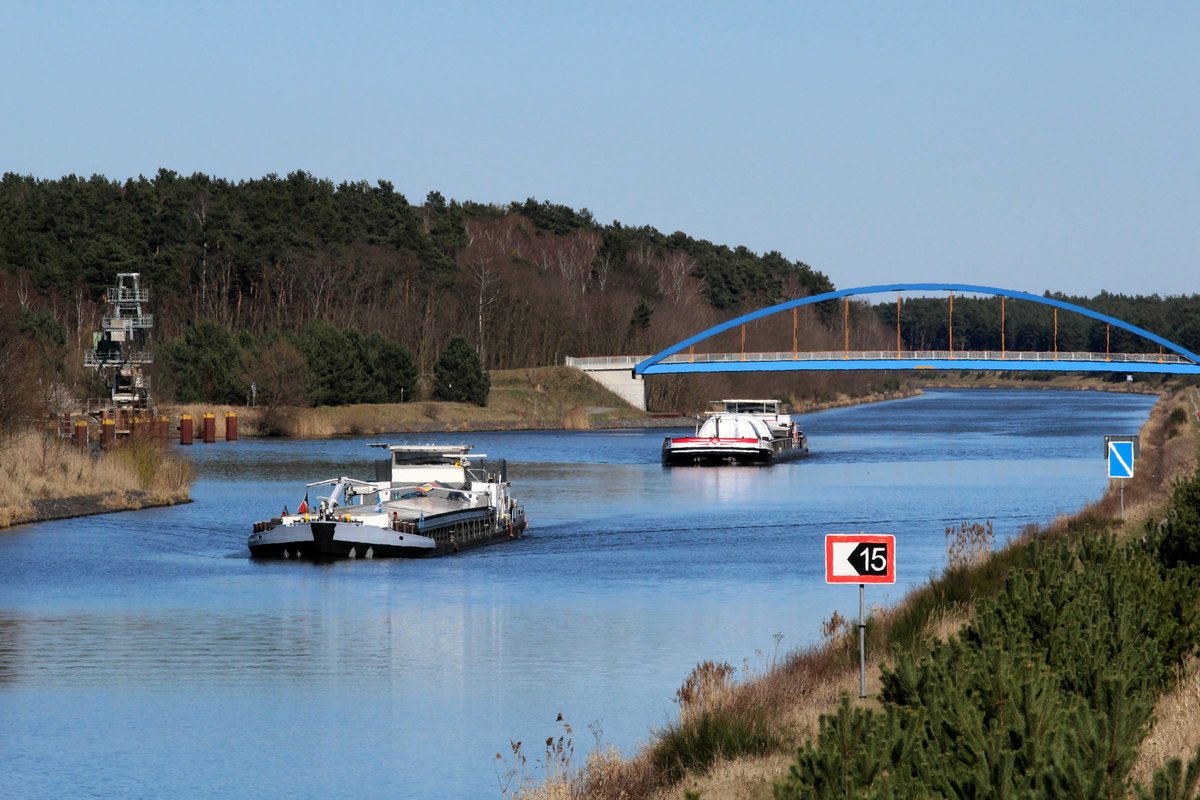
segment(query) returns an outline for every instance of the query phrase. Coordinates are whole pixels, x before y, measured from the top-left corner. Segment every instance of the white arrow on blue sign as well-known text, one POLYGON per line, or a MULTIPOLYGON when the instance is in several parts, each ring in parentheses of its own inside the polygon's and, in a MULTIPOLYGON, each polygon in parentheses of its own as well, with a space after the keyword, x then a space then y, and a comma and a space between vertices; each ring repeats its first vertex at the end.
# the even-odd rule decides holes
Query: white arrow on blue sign
POLYGON ((1108 478, 1132 478, 1134 470, 1134 443, 1130 441, 1110 441, 1108 452, 1108 478))

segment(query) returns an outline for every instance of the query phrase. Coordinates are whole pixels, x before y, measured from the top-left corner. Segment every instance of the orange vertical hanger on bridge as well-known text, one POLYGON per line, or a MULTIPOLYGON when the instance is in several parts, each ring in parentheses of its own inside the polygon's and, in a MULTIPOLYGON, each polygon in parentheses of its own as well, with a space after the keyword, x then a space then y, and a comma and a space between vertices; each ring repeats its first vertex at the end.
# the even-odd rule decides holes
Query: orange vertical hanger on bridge
POLYGON ((848 359, 849 347, 849 332, 848 328, 849 320, 849 300, 847 296, 844 300, 844 310, 843 314, 844 320, 844 359, 848 359))
POLYGON ((953 293, 949 293, 949 358, 953 358, 954 349, 953 344, 953 293))
POLYGON ((898 360, 901 356, 901 305, 902 301, 901 296, 898 292, 897 297, 896 328, 896 356, 898 360))
POLYGON ((798 309, 794 306, 792 310, 793 346, 793 360, 798 359, 798 309))

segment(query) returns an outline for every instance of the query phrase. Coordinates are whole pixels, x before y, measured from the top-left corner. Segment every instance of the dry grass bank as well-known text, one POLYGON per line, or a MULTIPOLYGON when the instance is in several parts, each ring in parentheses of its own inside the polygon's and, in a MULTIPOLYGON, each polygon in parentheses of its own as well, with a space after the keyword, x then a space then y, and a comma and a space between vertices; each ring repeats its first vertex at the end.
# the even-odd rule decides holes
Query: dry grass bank
MULTIPOLYGON (((1200 743, 1200 660, 1194 656, 1181 671, 1174 689, 1160 697, 1154 712, 1154 724, 1131 771, 1134 780, 1148 786, 1152 773, 1170 758, 1181 758, 1185 763, 1195 754, 1200 743)), ((1194 470, 1198 456, 1195 444, 1200 426, 1200 390, 1194 389, 1171 398, 1174 403, 1170 409, 1163 409, 1166 449, 1174 454, 1166 460, 1169 464, 1177 459, 1187 463, 1182 452, 1188 442, 1192 443, 1190 464, 1194 470), (1188 421, 1181 426, 1176 408, 1184 410, 1188 421), (1170 434, 1181 428, 1192 435, 1170 434)), ((1154 506, 1148 501, 1139 504, 1132 515, 1127 505, 1127 534, 1134 534, 1144 529, 1144 521, 1153 517, 1154 506), (1138 519, 1143 520, 1141 525, 1135 524, 1138 519)))
POLYGON ((1143 376, 1135 382, 1109 381, 1090 373, 1033 373, 973 372, 965 371, 921 371, 914 374, 914 381, 917 386, 932 389, 942 388, 949 389, 977 388, 1082 391, 1100 391, 1122 393, 1159 394, 1164 391, 1170 391, 1171 378, 1167 376, 1143 376))
POLYGON ((1160 697, 1154 711, 1154 725, 1143 743, 1142 748, 1130 773, 1134 781, 1149 786, 1154 772, 1170 758, 1179 758, 1185 763, 1195 755, 1200 738, 1200 662, 1194 657, 1184 665, 1174 689, 1160 697))
POLYGON ((1188 389, 1162 395, 1140 432, 1141 452, 1133 478, 1124 483, 1125 523, 1119 523, 1121 508, 1121 492, 1119 482, 1112 481, 1106 492, 1099 500, 1086 506, 1074 518, 1117 529, 1125 536, 1142 535, 1146 521, 1161 514, 1171 495, 1173 479, 1195 472, 1200 464, 1200 452, 1197 448, 1199 429, 1194 408, 1197 395, 1197 389, 1188 389))
POLYGON ((173 405, 163 410, 174 417, 189 412, 198 421, 205 411, 217 415, 217 437, 223 436, 225 412, 232 410, 239 414, 239 431, 244 435, 262 435, 272 432, 289 437, 317 437, 421 431, 462 431, 517 428, 530 429, 587 429, 645 417, 645 413, 633 408, 577 370, 565 367, 549 367, 494 372, 488 407, 459 403, 421 401, 398 404, 365 404, 311 408, 286 408, 268 412, 260 408, 194 404, 173 405))
MULTIPOLYGON (((856 634, 844 619, 830 621, 825 644, 789 655, 766 673, 740 681, 719 665, 700 665, 679 690, 680 720, 657 733, 649 744, 627 760, 610 750, 593 755, 581 770, 557 775, 540 786, 526 787, 515 795, 526 798, 581 798, 613 800, 684 798, 696 794, 706 799, 767 800, 793 760, 795 748, 816 734, 821 716, 833 712, 845 691, 856 695, 858 675, 856 634)), ((1080 530, 1110 529, 1125 537, 1141 534, 1148 519, 1161 517, 1170 497, 1173 480, 1196 471, 1199 436, 1196 413, 1200 397, 1194 389, 1163 395, 1141 432, 1142 450, 1135 477, 1125 486, 1126 521, 1117 521, 1119 496, 1115 488, 1072 518, 1062 518, 1044 527, 1031 527, 1014 544, 976 563, 960 563, 892 608, 873 611, 868 628, 868 653, 887 653, 890 647, 921 648, 958 630, 970 619, 975 599, 997 589, 1012 568, 1021 563, 1026 544, 1035 537, 1069 536, 1080 530)), ((1145 779, 1170 754, 1193 754, 1200 743, 1200 722, 1195 713, 1200 703, 1200 669, 1192 668, 1158 705, 1156 724, 1144 747, 1133 777, 1145 779)), ((881 662, 876 656, 868 665, 868 695, 877 690, 881 662)), ((859 703, 875 704, 870 696, 859 703)))
MULTIPOLYGON (((79 450, 63 440, 38 430, 22 430, 0 442, 0 527, 39 519, 38 507, 46 501, 88 497, 94 510, 113 510, 186 501, 195 470, 191 463, 151 444, 137 443, 97 454, 79 450)), ((89 503, 79 504, 79 513, 86 513, 89 503)))
MULTIPOLYGON (((433 401, 419 401, 400 404, 364 404, 315 408, 301 407, 270 410, 215 404, 177 404, 163 407, 162 411, 177 419, 182 412, 193 415, 197 440, 200 435, 200 419, 205 412, 215 413, 217 438, 223 438, 226 412, 237 412, 241 436, 278 435, 290 437, 317 438, 339 435, 369 435, 403 432, 418 432, 523 429, 548 430, 580 430, 659 424, 680 424, 679 419, 663 420, 633 407, 579 371, 568 367, 546 367, 493 372, 489 406, 433 401)), ((920 394, 920 389, 912 388, 861 396, 839 395, 831 400, 799 403, 793 410, 799 413, 907 398, 920 394)))
POLYGON ((801 414, 836 408, 840 408, 872 403, 904 399, 921 395, 923 389, 915 387, 907 387, 898 390, 874 393, 869 395, 855 396, 840 394, 831 400, 813 401, 799 401, 793 407, 793 413, 801 414))

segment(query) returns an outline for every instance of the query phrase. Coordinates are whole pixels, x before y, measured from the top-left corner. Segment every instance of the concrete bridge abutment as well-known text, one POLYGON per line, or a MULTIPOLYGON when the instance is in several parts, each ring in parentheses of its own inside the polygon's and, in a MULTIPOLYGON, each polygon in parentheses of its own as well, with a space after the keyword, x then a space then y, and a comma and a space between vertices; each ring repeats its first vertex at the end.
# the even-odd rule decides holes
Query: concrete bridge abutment
POLYGON ((633 367, 648 356, 584 357, 578 358, 567 356, 564 365, 578 369, 635 408, 646 412, 645 382, 641 375, 635 375, 633 367))

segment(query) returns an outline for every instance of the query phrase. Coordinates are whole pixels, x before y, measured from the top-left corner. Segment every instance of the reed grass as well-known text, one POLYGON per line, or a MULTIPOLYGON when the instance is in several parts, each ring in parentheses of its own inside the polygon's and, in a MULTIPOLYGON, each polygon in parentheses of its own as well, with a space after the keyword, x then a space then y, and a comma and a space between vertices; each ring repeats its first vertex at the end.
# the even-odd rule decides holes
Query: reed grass
POLYGON ((109 490, 128 491, 141 489, 136 472, 122 467, 111 458, 97 459, 62 440, 36 430, 26 429, 16 434, 0 445, 0 462, 3 466, 5 480, 0 482, 0 506, 11 507, 31 500, 76 495, 98 493, 109 490))
POLYGON ((994 546, 993 522, 989 519, 982 523, 964 520, 958 525, 947 526, 945 530, 947 559, 950 567, 967 567, 980 563, 989 557, 994 546))
POLYGON ((740 704, 735 703, 734 669, 730 664, 705 661, 696 667, 676 693, 676 701, 680 708, 679 719, 658 733, 657 740, 650 752, 650 761, 664 782, 674 783, 689 773, 707 770, 717 759, 769 753, 777 748, 779 738, 769 712, 756 703, 740 704))
POLYGON ((562 421, 562 428, 566 430, 588 430, 590 427, 590 421, 587 409, 580 406, 576 406, 567 410, 562 421))
POLYGON ((116 508, 134 507, 146 503, 180 502, 187 499, 190 484, 194 477, 194 467, 185 460, 149 443, 135 443, 98 454, 82 451, 52 434, 36 429, 22 429, 0 443, 0 527, 34 519, 34 501, 104 495, 110 495, 103 501, 116 508))

